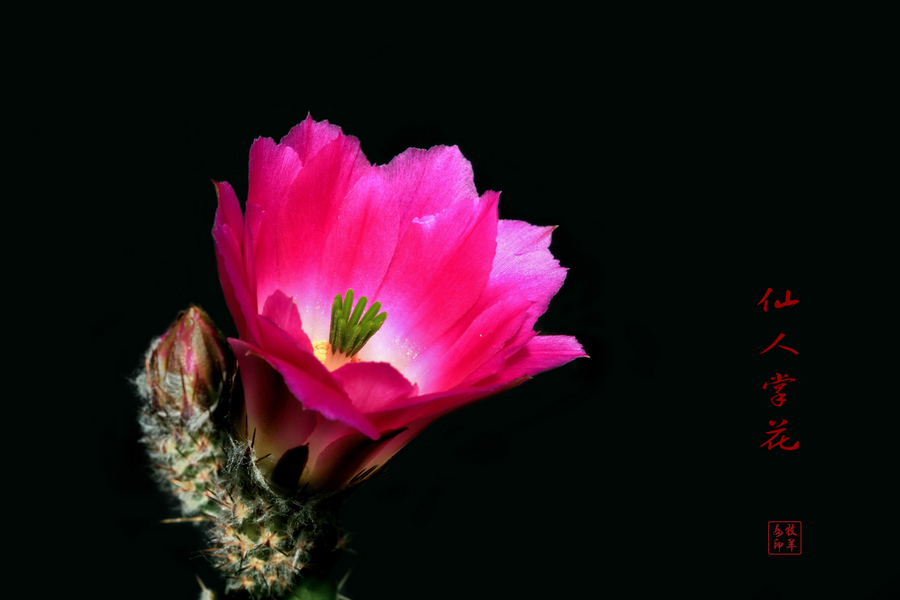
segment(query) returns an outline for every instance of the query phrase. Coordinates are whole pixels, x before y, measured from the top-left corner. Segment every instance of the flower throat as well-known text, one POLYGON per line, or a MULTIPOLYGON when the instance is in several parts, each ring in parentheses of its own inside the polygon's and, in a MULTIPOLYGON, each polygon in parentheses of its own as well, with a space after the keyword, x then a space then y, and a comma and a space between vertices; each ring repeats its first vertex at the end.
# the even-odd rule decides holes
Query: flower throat
POLYGON ((378 312, 381 307, 380 302, 375 302, 363 315, 367 302, 367 297, 361 297, 354 309, 353 304, 354 291, 349 288, 344 298, 338 293, 333 302, 329 337, 328 341, 317 341, 313 345, 315 355, 329 370, 333 371, 349 362, 361 362, 356 355, 369 340, 383 325, 387 317, 387 312, 378 312))

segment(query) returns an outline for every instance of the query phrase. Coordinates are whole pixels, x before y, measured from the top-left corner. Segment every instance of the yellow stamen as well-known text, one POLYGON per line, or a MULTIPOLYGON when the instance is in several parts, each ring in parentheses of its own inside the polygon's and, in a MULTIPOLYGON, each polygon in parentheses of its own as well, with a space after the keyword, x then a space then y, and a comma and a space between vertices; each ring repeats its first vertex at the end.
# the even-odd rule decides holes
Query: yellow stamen
POLYGON ((334 371, 349 362, 356 363, 361 362, 361 359, 355 355, 349 358, 342 353, 335 354, 331 352, 331 344, 326 340, 321 340, 313 343, 314 354, 330 371, 334 371))
POLYGON ((314 355, 323 363, 325 363, 326 355, 330 347, 330 343, 326 340, 321 340, 323 341, 318 341, 313 344, 314 355))

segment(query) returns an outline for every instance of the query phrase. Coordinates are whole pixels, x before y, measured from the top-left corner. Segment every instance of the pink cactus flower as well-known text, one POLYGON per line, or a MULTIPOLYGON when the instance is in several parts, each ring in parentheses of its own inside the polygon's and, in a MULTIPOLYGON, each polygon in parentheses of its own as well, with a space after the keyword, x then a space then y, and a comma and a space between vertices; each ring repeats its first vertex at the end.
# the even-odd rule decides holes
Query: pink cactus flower
POLYGON ((218 209, 213 230, 221 282, 241 339, 228 339, 235 353, 244 390, 247 430, 263 473, 276 483, 322 493, 345 489, 370 476, 425 427, 443 414, 518 385, 536 374, 587 355, 573 336, 539 336, 532 328, 562 284, 566 273, 548 250, 552 229, 498 218, 498 192, 476 192, 471 165, 455 146, 407 150, 382 167, 369 164, 356 139, 326 121, 316 122, 309 117, 276 144, 271 138, 258 138, 251 147, 246 215, 229 183, 217 183, 218 209), (372 307, 364 315, 363 298, 372 307))

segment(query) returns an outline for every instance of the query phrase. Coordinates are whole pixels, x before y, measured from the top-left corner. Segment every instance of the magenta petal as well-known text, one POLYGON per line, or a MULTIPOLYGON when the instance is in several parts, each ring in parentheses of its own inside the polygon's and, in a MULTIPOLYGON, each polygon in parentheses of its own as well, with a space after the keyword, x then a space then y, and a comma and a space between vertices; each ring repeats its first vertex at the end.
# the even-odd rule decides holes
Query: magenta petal
POLYGON ((318 378, 301 368, 270 356, 266 360, 284 376, 285 382, 288 387, 306 408, 317 411, 328 419, 341 422, 362 432, 373 439, 377 439, 379 434, 367 417, 354 407, 348 398, 328 385, 322 383, 318 378))
POLYGON ((243 230, 244 224, 243 215, 241 211, 239 202, 231 186, 226 182, 213 182, 216 189, 218 201, 218 207, 213 227, 217 228, 226 224, 230 227, 232 231, 238 232, 243 230))
POLYGON ((344 137, 340 127, 329 124, 327 120, 315 122, 308 113, 307 118, 300 124, 292 128, 290 132, 280 140, 280 144, 291 148, 295 151, 301 162, 304 165, 325 146, 339 137, 344 137))
POLYGON ((528 379, 523 377, 518 379, 503 383, 427 394, 407 399, 403 405, 395 408, 374 413, 367 415, 378 429, 382 431, 403 427, 418 431, 436 418, 473 402, 496 394, 516 386, 528 379))
POLYGON ((213 231, 219 276, 229 309, 233 316, 241 336, 247 337, 249 333, 245 316, 241 304, 246 305, 249 298, 246 287, 246 280, 242 268, 242 258, 243 250, 240 239, 234 233, 243 231, 243 218, 238 201, 231 186, 225 182, 213 182, 216 189, 218 204, 213 231))
POLYGON ((282 206, 276 210, 268 210, 260 225, 256 248, 256 260, 260 285, 257 292, 264 298, 279 288, 297 301, 308 334, 316 341, 327 337, 328 312, 335 294, 346 290, 329 289, 330 276, 322 266, 330 252, 344 252, 344 248, 327 248, 326 244, 333 229, 343 227, 342 208, 353 185, 371 169, 355 138, 339 135, 307 159, 293 181, 282 206))
POLYGON ((401 401, 415 395, 417 391, 416 386, 411 384, 395 369, 387 363, 361 362, 346 364, 332 373, 355 407, 364 413, 369 413, 391 409, 401 401))
MULTIPOLYGON (((510 339, 505 347, 496 353, 479 366, 468 373, 462 381, 458 383, 458 387, 466 387, 478 385, 485 379, 490 377, 492 383, 498 383, 516 378, 512 376, 497 378, 491 377, 506 369, 509 357, 516 353, 538 334, 529 328, 521 327, 510 339)), ((521 372, 520 376, 526 374, 521 372)))
POLYGON ((268 297, 261 313, 279 328, 286 339, 293 341, 299 349, 309 354, 313 352, 312 343, 303 329, 301 319, 295 303, 280 290, 276 290, 268 297))
MULTIPOLYGON (((215 240, 217 267, 226 302, 235 322, 240 336, 248 339, 249 333, 245 318, 233 284, 229 266, 226 262, 226 256, 230 256, 227 260, 233 262, 234 248, 226 249, 227 245, 235 245, 231 231, 224 228, 217 227, 212 231, 215 240)), ((242 278, 243 274, 239 272, 238 277, 242 278)))
POLYGON ((371 440, 356 432, 335 439, 320 452, 313 467, 316 476, 309 487, 318 491, 334 491, 369 475, 367 471, 373 458, 381 454, 386 447, 395 445, 398 437, 405 443, 409 438, 404 427, 398 430, 386 432, 377 440, 371 440))
POLYGON ((555 335, 553 336, 535 336, 526 344, 508 359, 504 368, 495 374, 488 375, 476 383, 480 386, 494 385, 504 381, 524 376, 532 376, 547 370, 555 368, 567 363, 574 359, 589 356, 584 352, 580 343, 573 336, 555 335))
MULTIPOLYGON (((376 440, 379 434, 367 417, 354 407, 347 396, 334 383, 320 379, 321 372, 317 372, 314 363, 308 360, 297 366, 237 340, 229 339, 240 363, 241 356, 253 353, 261 357, 283 376, 285 384, 300 404, 307 409, 318 412, 328 419, 341 422, 367 435, 376 440), (303 369, 309 368, 310 372, 303 369)), ((307 355, 313 360, 318 362, 313 355, 307 355)))
MULTIPOLYGON (((342 402, 347 396, 336 379, 313 353, 312 345, 301 327, 300 318, 292 301, 280 292, 276 292, 267 300, 264 313, 258 320, 260 335, 260 347, 265 349, 265 357, 277 370, 276 361, 296 367, 305 379, 299 384, 311 394, 317 388, 311 383, 315 381, 319 386, 330 389, 333 396, 340 397, 342 402)), ((314 408, 316 399, 311 400, 306 396, 298 396, 308 408, 314 408)))
POLYGON ((490 304, 472 318, 468 315, 433 343, 410 364, 407 370, 409 376, 419 383, 422 393, 451 389, 505 348, 507 344, 519 330, 532 303, 518 294, 511 293, 490 304))
POLYGON ((496 246, 498 193, 488 192, 482 198, 459 200, 439 213, 414 220, 399 244, 382 286, 375 296, 388 314, 384 327, 369 343, 373 348, 373 356, 390 357, 390 363, 402 371, 409 360, 424 349, 467 313, 479 298, 487 283, 496 246))
POLYGON ((256 305, 256 300, 249 288, 244 267, 241 244, 227 223, 213 229, 213 236, 215 241, 220 280, 226 293, 226 301, 238 327, 239 334, 249 341, 257 341, 259 334, 256 319, 257 310, 256 305))
POLYGON ((391 430, 378 440, 380 444, 376 447, 371 448, 364 460, 357 469, 363 473, 375 470, 382 466, 415 437, 429 424, 435 419, 423 419, 402 428, 391 430))
POLYGON ((548 249, 552 232, 556 227, 537 227, 521 221, 501 220, 498 227, 497 246, 497 253, 493 263, 489 288, 493 296, 514 292, 533 302, 533 306, 529 309, 526 325, 530 331, 539 316, 546 312, 549 302, 559 290, 564 282, 567 270, 559 265, 548 249))
MULTIPOLYGON (((521 316, 519 329, 509 334, 500 350, 486 350, 481 356, 485 359, 478 365, 476 360, 468 363, 469 371, 462 376, 466 378, 453 380, 453 386, 462 383, 469 385, 506 368, 508 360, 534 337, 533 327, 539 316, 545 312, 550 301, 560 288, 565 278, 566 272, 548 250, 553 227, 537 227, 521 221, 500 221, 498 231, 498 245, 489 282, 473 313, 484 312, 496 312, 498 306, 507 303, 510 296, 523 297, 530 302, 521 316)), ((520 373, 500 379, 490 379, 495 382, 512 379, 525 373, 520 373)), ((460 363, 458 371, 463 374, 460 363)))
POLYGON ((408 405, 368 415, 381 431, 392 431, 396 434, 378 447, 359 468, 363 470, 376 468, 386 462, 424 429, 438 418, 464 406, 507 390, 520 384, 527 379, 523 377, 503 384, 429 394, 409 399, 408 405), (396 427, 403 429, 392 429, 396 427))
POLYGON ((378 167, 399 207, 402 226, 401 237, 414 219, 436 214, 459 200, 477 198, 478 194, 474 184, 471 164, 462 155, 457 147, 437 146, 427 150, 413 148, 407 150, 396 157, 387 165, 378 167))
POLYGON ((343 201, 336 215, 339 226, 323 227, 324 247, 329 251, 321 253, 319 288, 329 303, 338 292, 342 294, 352 288, 357 299, 363 296, 369 298, 370 305, 377 299, 372 296, 380 285, 393 258, 398 240, 400 217, 397 205, 391 198, 391 190, 387 188, 380 174, 374 169, 358 180, 343 201))
MULTIPOLYGON (((249 169, 249 183, 247 203, 256 205, 263 211, 277 211, 285 202, 293 182, 301 168, 301 162, 296 152, 288 146, 278 145, 270 138, 257 138, 251 147, 249 169)), ((250 224, 254 232, 258 231, 259 222, 250 224)))
POLYGON ((267 298, 278 288, 278 270, 276 257, 267 238, 268 234, 260 230, 265 219, 277 214, 280 209, 286 202, 292 184, 300 170, 301 164, 296 152, 290 147, 277 145, 269 138, 260 138, 255 141, 250 151, 250 165, 245 237, 245 262, 247 274, 258 303, 267 298))
POLYGON ((312 411, 307 411, 285 384, 283 376, 261 357, 253 347, 239 340, 229 339, 239 364, 246 408, 248 429, 245 433, 248 440, 253 440, 256 456, 260 458, 269 455, 273 457, 259 466, 266 471, 271 470, 277 459, 288 450, 306 443, 316 426, 317 414, 312 411))

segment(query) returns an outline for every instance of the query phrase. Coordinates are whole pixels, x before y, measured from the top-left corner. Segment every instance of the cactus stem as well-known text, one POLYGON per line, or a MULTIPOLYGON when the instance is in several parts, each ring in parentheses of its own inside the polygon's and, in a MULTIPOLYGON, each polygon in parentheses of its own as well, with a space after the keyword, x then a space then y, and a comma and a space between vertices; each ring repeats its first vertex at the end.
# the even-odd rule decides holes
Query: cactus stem
MULTIPOLYGON (((256 464, 267 457, 254 457, 256 429, 249 438, 232 435, 228 423, 215 421, 226 414, 214 406, 228 407, 236 377, 229 346, 198 311, 187 312, 163 338, 154 341, 145 359, 145 370, 134 380, 145 403, 139 416, 145 443, 156 478, 179 502, 181 515, 161 522, 204 524, 210 540, 204 553, 218 567, 225 580, 226 593, 244 589, 257 600, 267 595, 298 597, 291 590, 298 576, 311 568, 321 568, 329 562, 311 554, 317 544, 328 558, 333 547, 331 534, 334 506, 330 499, 308 494, 306 487, 287 495, 269 487, 256 464), (215 341, 200 367, 185 370, 186 361, 211 340, 215 341)), ((215 597, 201 582, 202 600, 210 600, 215 597)), ((357 336, 347 342, 352 350, 358 343, 357 336)), ((250 430, 245 413, 243 431, 250 430)))

